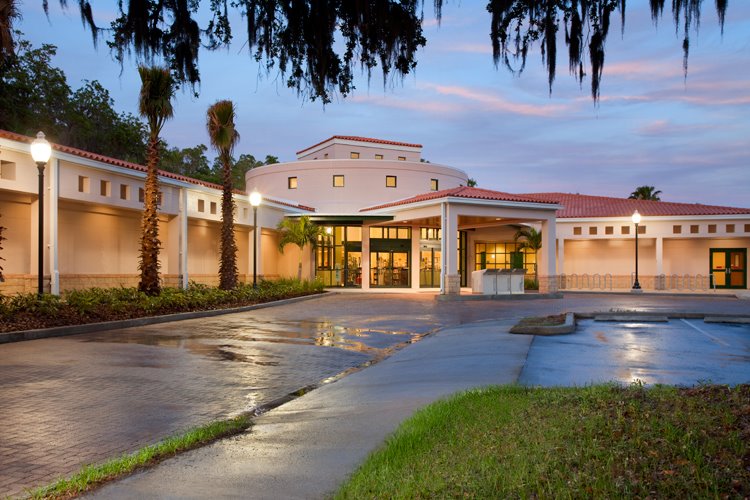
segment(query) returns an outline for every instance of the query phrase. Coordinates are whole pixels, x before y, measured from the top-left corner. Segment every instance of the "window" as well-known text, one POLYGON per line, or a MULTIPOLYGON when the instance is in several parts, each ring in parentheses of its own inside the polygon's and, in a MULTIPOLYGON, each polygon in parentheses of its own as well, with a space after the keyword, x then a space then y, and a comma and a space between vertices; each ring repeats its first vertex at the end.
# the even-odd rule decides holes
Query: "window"
POLYGON ((334 175, 333 178, 333 187, 344 187, 344 175, 334 175))
POLYGON ((215 202, 210 202, 210 213, 215 215, 217 212, 217 203, 215 202))
POLYGON ((681 234, 682 232, 682 226, 680 225, 673 225, 673 234, 681 234))
POLYGON ((198 201, 197 199, 197 208, 198 212, 205 212, 205 202, 203 199, 199 199, 198 201))
POLYGON ((138 192, 138 196, 139 202, 144 202, 145 194, 145 192, 143 188, 139 188, 138 192))
POLYGON ((433 191, 438 191, 439 187, 439 184, 438 179, 431 179, 430 182, 430 189, 433 191))
POLYGON ((406 157, 404 156, 398 156, 398 160, 401 161, 406 161, 406 157))
POLYGON ((130 186, 125 184, 120 184, 120 199, 125 200, 129 200, 130 198, 130 186))
POLYGON ((646 226, 644 225, 639 225, 638 228, 638 234, 645 234, 646 232, 646 226))
POLYGON ((411 240, 411 227, 370 227, 370 239, 394 239, 411 240))
POLYGON ((288 177, 288 189, 297 189, 298 185, 298 180, 296 176, 294 177, 288 177))
POLYGON ((360 153, 358 152, 350 152, 350 159, 359 159, 360 157, 360 153))
POLYGON ((475 270, 486 269, 513 269, 522 268, 527 270, 527 272, 533 273, 536 263, 536 256, 534 252, 522 250, 516 242, 477 242, 475 245, 475 270))
POLYGON ((597 235, 597 228, 596 226, 593 226, 589 227, 589 235, 597 235))
POLYGON ((392 188, 396 188, 397 186, 397 177, 395 176, 386 176, 386 187, 392 188))
POLYGON ((324 159, 328 159, 329 158, 329 154, 327 153, 324 154, 324 159))
POLYGON ((709 224, 708 227, 708 233, 716 233, 717 226, 715 225, 717 224, 709 224))
POLYGON ((614 230, 613 226, 605 226, 605 234, 608 235, 612 235, 614 234, 614 230))
POLYGON ((629 235, 630 233, 630 226, 621 226, 621 234, 624 235, 629 235))
POLYGON ((437 228, 426 228, 424 227, 420 229, 420 236, 422 240, 440 240, 441 236, 441 229, 437 228))
POLYGON ((378 160, 383 160, 384 158, 382 154, 375 154, 375 159, 378 160))
POLYGON ((700 226, 698 225, 691 225, 690 228, 690 233, 693 234, 698 234, 699 232, 700 226))
POLYGON ((4 161, 0 161, 0 179, 11 180, 16 180, 16 167, 15 163, 11 162, 4 161))
POLYGON ((733 224, 726 224, 726 233, 734 233, 735 231, 735 225, 733 224))
POLYGON ((750 224, 745 224, 744 227, 744 232, 749 233, 750 233, 750 224))
POLYGON ((78 176, 78 191, 82 193, 89 193, 90 191, 90 181, 88 177, 84 176, 78 176))
POLYGON ((159 191, 157 194, 157 205, 162 205, 163 199, 163 192, 159 191))
POLYGON ((248 207, 247 209, 246 207, 242 209, 242 215, 243 219, 247 219, 248 217, 248 207))
POLYGON ((581 235, 582 233, 582 228, 580 227, 574 227, 573 230, 573 234, 576 235, 581 235))
POLYGON ((101 180, 100 183, 100 195, 103 196, 111 196, 111 181, 101 180))

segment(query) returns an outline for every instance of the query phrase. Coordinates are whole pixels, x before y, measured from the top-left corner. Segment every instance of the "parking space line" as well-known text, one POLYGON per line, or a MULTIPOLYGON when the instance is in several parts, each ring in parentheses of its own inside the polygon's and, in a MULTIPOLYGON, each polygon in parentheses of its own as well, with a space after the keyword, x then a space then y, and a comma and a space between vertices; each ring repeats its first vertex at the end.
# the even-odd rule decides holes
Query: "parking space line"
POLYGON ((713 341, 727 347, 729 346, 729 344, 713 335, 707 332, 683 318, 681 321, 697 331, 708 337, 713 341))

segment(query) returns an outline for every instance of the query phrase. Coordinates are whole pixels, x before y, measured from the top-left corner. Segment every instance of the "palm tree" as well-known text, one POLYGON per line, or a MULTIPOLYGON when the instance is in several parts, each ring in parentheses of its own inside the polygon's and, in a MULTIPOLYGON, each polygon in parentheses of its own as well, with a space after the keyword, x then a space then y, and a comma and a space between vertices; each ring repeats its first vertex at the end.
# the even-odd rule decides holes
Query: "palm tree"
POLYGON ((222 201, 222 212, 220 270, 220 288, 226 290, 234 289, 237 285, 238 278, 237 261, 237 247, 235 239, 234 222, 235 204, 233 198, 232 165, 233 167, 232 152, 240 137, 235 127, 235 109, 231 100, 220 100, 210 107, 207 112, 207 126, 211 144, 219 153, 218 159, 222 166, 222 184, 223 188, 222 201))
POLYGON ((313 223, 309 216, 303 216, 298 220, 284 219, 278 224, 277 229, 281 231, 281 238, 279 242, 279 249, 282 254, 286 244, 294 244, 298 246, 300 251, 298 270, 298 279, 302 279, 302 251, 305 246, 309 244, 314 248, 317 244, 318 237, 321 233, 321 227, 313 223))
POLYGON ((144 193, 144 209, 142 217, 142 228, 139 267, 141 273, 139 290, 149 295, 156 295, 160 294, 159 271, 160 264, 158 258, 161 243, 158 237, 158 191, 159 135, 166 120, 173 116, 173 107, 171 101, 174 95, 175 85, 169 70, 164 68, 138 66, 142 84, 139 99, 139 113, 147 120, 149 132, 147 148, 147 174, 144 193))
MULTIPOLYGON (((536 258, 538 252, 542 247, 542 233, 531 227, 527 227, 518 230, 514 235, 514 239, 517 243, 519 239, 524 239, 519 244, 519 249, 523 250, 526 249, 533 251, 536 258)), ((538 268, 535 262, 534 271, 535 281, 538 281, 538 268)))
POLYGON ((655 186, 649 186, 645 185, 636 188, 630 195, 628 199, 636 199, 657 201, 661 201, 658 195, 661 194, 661 190, 655 190, 655 186))

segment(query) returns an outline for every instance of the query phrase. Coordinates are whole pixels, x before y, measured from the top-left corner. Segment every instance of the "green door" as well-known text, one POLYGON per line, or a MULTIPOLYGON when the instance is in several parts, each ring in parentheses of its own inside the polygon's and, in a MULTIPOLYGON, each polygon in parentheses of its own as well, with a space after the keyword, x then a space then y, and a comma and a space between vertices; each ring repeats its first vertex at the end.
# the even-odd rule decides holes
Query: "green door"
POLYGON ((710 249, 710 271, 713 279, 713 283, 716 288, 747 288, 747 249, 710 249))

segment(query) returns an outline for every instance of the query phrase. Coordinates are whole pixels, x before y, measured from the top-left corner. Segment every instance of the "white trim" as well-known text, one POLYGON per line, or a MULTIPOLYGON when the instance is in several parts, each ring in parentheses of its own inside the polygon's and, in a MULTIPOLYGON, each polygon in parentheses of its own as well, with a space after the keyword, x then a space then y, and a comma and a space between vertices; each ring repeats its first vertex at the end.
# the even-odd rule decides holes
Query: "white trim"
MULTIPOLYGON (((378 209, 372 209, 364 208, 360 212, 375 214, 386 214, 390 215, 396 212, 409 209, 421 208, 446 203, 490 206, 500 208, 521 208, 541 210, 558 210, 562 208, 562 205, 531 202, 521 202, 501 200, 488 200, 476 198, 455 197, 451 196, 444 196, 422 201, 386 207, 378 209)), ((398 200, 392 203, 399 203, 398 200)))
MULTIPOLYGON (((724 220, 728 219, 737 220, 746 219, 750 220, 750 213, 745 214, 708 215, 691 215, 669 216, 642 216, 641 224, 648 221, 681 221, 704 220, 724 220)), ((589 217, 583 218, 561 217, 557 217, 557 223, 581 223, 604 222, 626 222, 632 224, 631 216, 624 216, 622 217, 589 217)))

